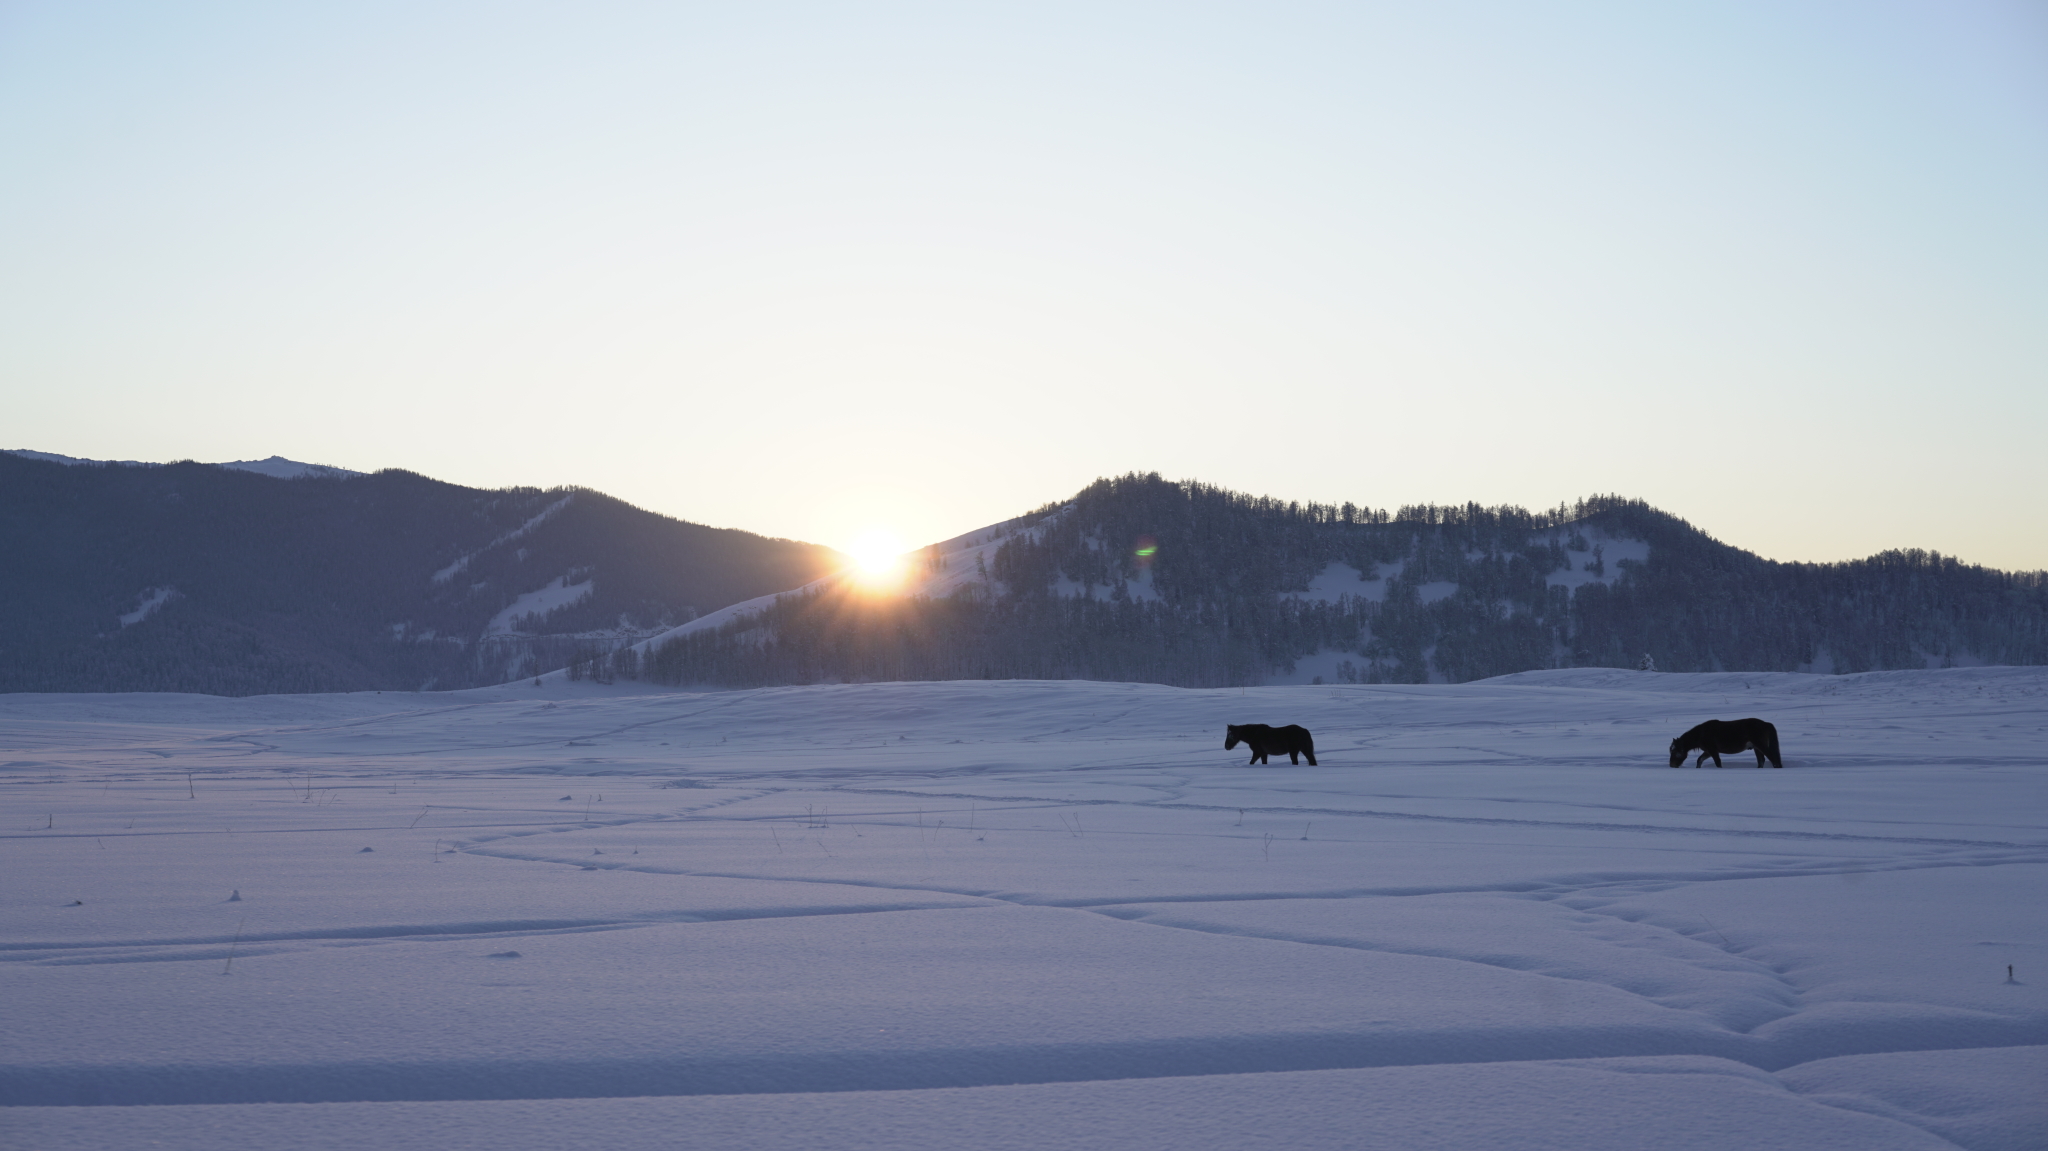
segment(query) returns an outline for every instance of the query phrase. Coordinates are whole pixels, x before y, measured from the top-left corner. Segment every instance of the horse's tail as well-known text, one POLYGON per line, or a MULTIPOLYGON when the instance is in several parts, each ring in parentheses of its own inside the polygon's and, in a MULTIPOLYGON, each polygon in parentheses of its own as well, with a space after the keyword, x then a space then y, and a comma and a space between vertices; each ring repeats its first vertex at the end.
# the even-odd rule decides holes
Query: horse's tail
POLYGON ((1780 751, 1777 728, 1765 720, 1761 725, 1763 738, 1762 743, 1766 756, 1774 768, 1783 768, 1783 763, 1780 751))
POLYGON ((1318 766, 1314 750, 1312 736, 1304 729, 1301 742, 1303 751, 1310 766, 1318 766))

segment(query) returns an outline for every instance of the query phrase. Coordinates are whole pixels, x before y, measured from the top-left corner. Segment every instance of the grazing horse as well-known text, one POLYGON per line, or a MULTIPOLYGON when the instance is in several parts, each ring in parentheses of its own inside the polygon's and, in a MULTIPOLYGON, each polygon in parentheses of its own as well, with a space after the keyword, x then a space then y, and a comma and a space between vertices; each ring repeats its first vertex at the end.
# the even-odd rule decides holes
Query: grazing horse
POLYGON ((1277 728, 1262 724, 1227 725, 1225 750, 1233 749, 1242 741, 1249 746, 1253 757, 1247 763, 1269 763, 1268 755, 1272 753, 1286 753, 1290 758, 1290 762, 1299 765, 1299 756, 1306 755, 1309 766, 1317 766, 1311 734, 1308 730, 1298 725, 1289 725, 1277 728))
POLYGON ((1669 767, 1681 767, 1689 751, 1699 748, 1700 756, 1693 766, 1698 769, 1710 755, 1718 768, 1722 767, 1721 754, 1754 750, 1757 758, 1756 767, 1762 768, 1767 757, 1773 768, 1783 768, 1776 727, 1757 717, 1732 721, 1710 720, 1693 728, 1671 742, 1669 750, 1669 767))

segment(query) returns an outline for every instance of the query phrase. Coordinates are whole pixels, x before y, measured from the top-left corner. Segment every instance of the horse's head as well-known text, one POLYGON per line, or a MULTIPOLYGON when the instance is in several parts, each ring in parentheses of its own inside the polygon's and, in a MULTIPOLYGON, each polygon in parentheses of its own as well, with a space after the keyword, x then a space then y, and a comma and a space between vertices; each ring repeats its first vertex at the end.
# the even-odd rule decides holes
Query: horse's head
POLYGON ((1239 725, 1226 725, 1226 737, 1225 750, 1230 750, 1235 748, 1242 738, 1239 725))
POLYGON ((1674 739, 1671 743, 1669 749, 1669 766, 1674 768, 1682 766, 1689 749, 1684 744, 1683 739, 1674 739))

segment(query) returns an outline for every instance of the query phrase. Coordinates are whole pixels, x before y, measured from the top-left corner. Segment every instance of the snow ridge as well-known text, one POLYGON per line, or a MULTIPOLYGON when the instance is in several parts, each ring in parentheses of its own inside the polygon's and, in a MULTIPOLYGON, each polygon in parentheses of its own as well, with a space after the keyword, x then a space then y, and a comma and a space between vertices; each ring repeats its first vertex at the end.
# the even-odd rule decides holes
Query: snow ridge
POLYGON ((121 626, 125 628, 141 622, 166 604, 178 594, 174 587, 165 586, 146 589, 141 593, 139 606, 133 610, 119 616, 121 626))
POLYGON ((431 582, 438 584, 447 583, 463 570, 479 555, 522 538, 570 505, 575 495, 571 493, 553 502, 518 527, 498 537, 476 551, 462 555, 450 564, 432 575, 431 582))

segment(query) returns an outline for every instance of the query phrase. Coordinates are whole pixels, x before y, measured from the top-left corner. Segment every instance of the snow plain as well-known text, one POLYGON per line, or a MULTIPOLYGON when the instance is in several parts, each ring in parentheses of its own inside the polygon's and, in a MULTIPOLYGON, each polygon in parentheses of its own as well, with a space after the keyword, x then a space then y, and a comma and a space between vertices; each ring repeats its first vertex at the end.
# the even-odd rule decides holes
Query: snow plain
POLYGON ((0 696, 0 1146, 30 1148, 1100 1148, 2042 1148, 2048 1126, 2048 669, 1979 668, 1847 676, 1538 672, 1467 685, 1274 687, 1212 692, 1082 681, 873 684, 696 694, 561 682, 454 693, 286 697, 0 696), (1667 769, 1666 742, 1698 720, 1752 715, 1779 725, 1788 768, 1667 769), (1301 722, 1316 731, 1321 765, 1253 766, 1219 745, 1229 722, 1301 722))

